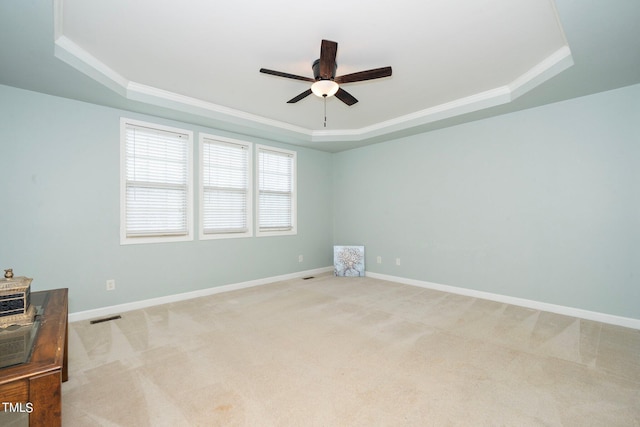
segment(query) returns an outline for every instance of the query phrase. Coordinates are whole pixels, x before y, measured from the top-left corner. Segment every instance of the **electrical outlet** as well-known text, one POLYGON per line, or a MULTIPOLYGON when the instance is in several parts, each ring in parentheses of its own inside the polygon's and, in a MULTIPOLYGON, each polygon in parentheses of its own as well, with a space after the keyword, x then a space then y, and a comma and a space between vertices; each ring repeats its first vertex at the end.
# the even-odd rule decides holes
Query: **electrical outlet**
POLYGON ((381 264, 382 262, 382 258, 381 256, 377 256, 376 260, 377 264, 381 264))
POLYGON ((299 255, 298 258, 298 262, 302 262, 304 261, 304 257, 303 255, 299 255))
POLYGON ((115 280, 111 279, 106 281, 106 290, 109 291, 115 290, 115 280))
POLYGON ((396 258, 396 265, 399 266, 401 265, 401 261, 400 258, 396 258))

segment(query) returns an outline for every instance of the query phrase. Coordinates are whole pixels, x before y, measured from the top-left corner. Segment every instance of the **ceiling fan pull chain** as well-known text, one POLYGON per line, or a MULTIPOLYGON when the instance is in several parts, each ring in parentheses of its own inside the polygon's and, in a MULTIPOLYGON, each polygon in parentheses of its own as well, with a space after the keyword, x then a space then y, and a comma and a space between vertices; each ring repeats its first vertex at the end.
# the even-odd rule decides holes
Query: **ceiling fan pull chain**
POLYGON ((327 94, 323 95, 324 101, 324 127, 326 128, 327 117, 326 116, 326 106, 327 94))

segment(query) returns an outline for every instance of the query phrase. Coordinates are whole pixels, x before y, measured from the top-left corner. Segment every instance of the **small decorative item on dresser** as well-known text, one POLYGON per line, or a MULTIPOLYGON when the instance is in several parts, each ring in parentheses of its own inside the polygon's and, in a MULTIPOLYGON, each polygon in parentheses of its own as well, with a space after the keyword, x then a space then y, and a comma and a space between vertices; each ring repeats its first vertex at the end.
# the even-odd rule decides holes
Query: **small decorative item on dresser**
POLYGON ((35 315, 35 308, 30 303, 30 285, 33 279, 25 277, 17 277, 13 278, 8 278, 0 279, 0 327, 5 328, 12 325, 27 325, 33 323, 35 315))
POLYGON ((7 269, 3 270, 5 271, 4 277, 8 279, 13 278, 14 274, 13 273, 13 269, 9 268, 11 269, 7 269))

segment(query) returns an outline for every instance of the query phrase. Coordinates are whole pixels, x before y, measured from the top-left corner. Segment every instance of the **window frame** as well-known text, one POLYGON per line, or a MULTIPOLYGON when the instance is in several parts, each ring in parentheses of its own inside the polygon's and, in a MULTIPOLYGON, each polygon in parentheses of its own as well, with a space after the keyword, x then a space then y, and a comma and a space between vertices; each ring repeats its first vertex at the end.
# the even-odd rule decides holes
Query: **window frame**
POLYGON ((193 208, 194 201, 193 192, 193 131, 185 129, 132 119, 121 117, 120 122, 120 245, 174 242, 190 241, 194 241, 193 208), (185 213, 186 229, 186 233, 177 235, 164 234, 160 231, 156 234, 133 236, 127 236, 127 142, 126 131, 129 126, 179 134, 187 136, 187 153, 185 161, 186 175, 186 208, 185 213))
POLYGON ((255 234, 257 237, 297 235, 297 152, 281 148, 271 146, 256 144, 255 165, 255 234), (260 161, 260 151, 266 151, 288 156, 292 157, 291 184, 291 229, 261 229, 260 226, 260 161))
POLYGON ((253 143, 206 133, 199 133, 199 239, 202 240, 244 238, 253 236, 253 188, 254 184, 253 177, 253 143), (205 140, 209 140, 223 144, 236 145, 244 147, 247 151, 247 157, 246 172, 247 176, 246 199, 246 218, 247 230, 243 232, 228 231, 213 233, 205 233, 204 221, 205 217, 204 212, 205 206, 204 202, 205 198, 204 173, 204 155, 203 155, 205 140))

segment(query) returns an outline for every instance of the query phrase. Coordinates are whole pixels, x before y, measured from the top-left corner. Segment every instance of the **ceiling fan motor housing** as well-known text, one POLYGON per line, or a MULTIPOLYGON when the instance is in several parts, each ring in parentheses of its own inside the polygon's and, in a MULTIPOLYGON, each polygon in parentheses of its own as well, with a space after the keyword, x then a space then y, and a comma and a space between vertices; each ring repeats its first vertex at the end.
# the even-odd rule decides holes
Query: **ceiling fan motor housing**
MULTIPOLYGON (((321 80, 320 73, 320 59, 318 59, 313 62, 312 69, 315 80, 321 80)), ((330 80, 333 80, 335 77, 337 68, 337 64, 338 63, 334 62, 332 73, 330 80)))

